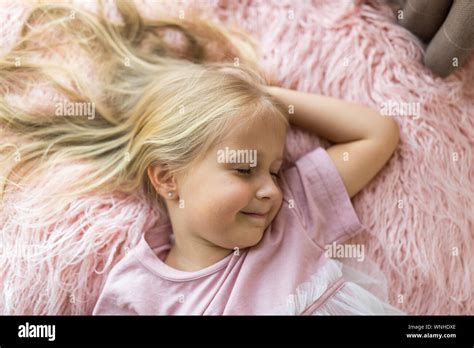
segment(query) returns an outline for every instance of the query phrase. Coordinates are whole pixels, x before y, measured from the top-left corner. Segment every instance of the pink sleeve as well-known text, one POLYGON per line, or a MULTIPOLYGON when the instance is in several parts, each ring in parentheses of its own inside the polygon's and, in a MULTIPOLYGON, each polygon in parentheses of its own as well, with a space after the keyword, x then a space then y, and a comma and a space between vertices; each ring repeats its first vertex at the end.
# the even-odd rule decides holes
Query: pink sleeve
POLYGON ((134 299, 138 298, 137 293, 131 284, 134 284, 133 280, 134 274, 126 271, 130 268, 127 267, 129 258, 128 255, 114 266, 108 276, 98 299, 93 310, 92 315, 139 315, 131 305, 130 298, 134 299))
POLYGON ((95 306, 92 315, 139 315, 135 311, 122 305, 118 305, 117 299, 110 295, 106 295, 99 300, 95 306))
POLYGON ((118 295, 117 297, 113 292, 109 292, 108 289, 104 289, 100 296, 98 301, 94 307, 92 315, 138 315, 135 311, 125 304, 119 303, 118 295))
POLYGON ((355 211, 350 198, 339 173, 334 163, 324 148, 319 147, 297 160, 295 164, 283 172, 283 179, 288 186, 288 190, 286 199, 293 200, 294 207, 311 239, 318 243, 330 244, 343 242, 364 229, 355 211))

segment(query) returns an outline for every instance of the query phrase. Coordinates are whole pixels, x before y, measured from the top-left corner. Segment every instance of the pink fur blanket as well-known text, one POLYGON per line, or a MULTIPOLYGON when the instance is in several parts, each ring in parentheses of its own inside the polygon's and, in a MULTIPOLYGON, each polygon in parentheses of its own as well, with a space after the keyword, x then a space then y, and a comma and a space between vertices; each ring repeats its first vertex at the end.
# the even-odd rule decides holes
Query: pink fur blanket
MULTIPOLYGON (((368 231, 356 240, 366 244, 366 254, 378 264, 389 281, 389 298, 391 303, 411 314, 474 314, 474 281, 473 184, 472 153, 474 134, 474 60, 470 59, 468 64, 446 79, 435 78, 421 63, 425 48, 416 37, 398 25, 390 7, 381 0, 318 0, 212 1, 194 0, 200 6, 205 5, 215 19, 229 23, 234 20, 258 39, 265 58, 262 64, 274 73, 284 87, 339 97, 389 111, 401 126, 401 144, 391 160, 376 177, 353 201, 360 218, 368 231), (403 106, 413 106, 411 113, 403 114, 403 106)), ((72 165, 37 181, 23 196, 1 205, 0 222, 0 312, 6 314, 90 314, 106 277, 111 268, 138 240, 142 233, 154 229, 160 218, 158 210, 146 205, 140 194, 129 196, 115 194, 84 197, 73 202, 57 216, 44 216, 41 211, 42 194, 61 191, 85 169, 78 165, 72 165), (21 257, 21 252, 27 252, 27 257, 21 257)), ((4 54, 17 35, 26 6, 9 1, 0 3, 0 54, 4 54)), ((319 139, 300 130, 293 130, 288 137, 289 157, 294 159, 320 144, 319 139)), ((158 6, 144 1, 139 7, 148 15, 156 13, 158 6)), ((176 15, 186 4, 178 2, 169 9, 176 15)))

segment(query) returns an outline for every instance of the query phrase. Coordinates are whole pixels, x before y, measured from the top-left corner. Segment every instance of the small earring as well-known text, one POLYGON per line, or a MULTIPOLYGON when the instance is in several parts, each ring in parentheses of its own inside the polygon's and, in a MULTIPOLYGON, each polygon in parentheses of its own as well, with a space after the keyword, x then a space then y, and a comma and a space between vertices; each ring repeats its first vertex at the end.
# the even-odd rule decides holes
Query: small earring
POLYGON ((167 194, 169 198, 173 197, 173 192, 168 192, 167 194))

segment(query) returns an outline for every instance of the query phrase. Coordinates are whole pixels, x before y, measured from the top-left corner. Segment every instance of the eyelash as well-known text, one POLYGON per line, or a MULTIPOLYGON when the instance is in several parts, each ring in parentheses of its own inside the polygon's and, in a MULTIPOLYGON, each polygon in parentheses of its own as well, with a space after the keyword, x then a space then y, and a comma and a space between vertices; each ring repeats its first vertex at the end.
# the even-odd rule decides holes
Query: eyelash
MULTIPOLYGON (((236 169, 236 170, 239 174, 246 175, 250 175, 252 169, 236 169)), ((272 173, 270 174, 278 178, 280 177, 279 174, 280 173, 272 173)))

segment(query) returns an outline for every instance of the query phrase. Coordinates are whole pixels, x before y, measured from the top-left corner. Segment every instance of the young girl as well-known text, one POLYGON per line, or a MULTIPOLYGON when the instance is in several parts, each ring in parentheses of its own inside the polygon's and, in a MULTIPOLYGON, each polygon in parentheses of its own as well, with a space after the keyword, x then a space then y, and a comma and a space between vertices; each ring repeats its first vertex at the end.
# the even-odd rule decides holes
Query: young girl
MULTIPOLYGON (((256 90, 254 85, 239 85, 241 97, 245 96, 253 102, 243 104, 225 127, 225 136, 188 167, 186 174, 166 177, 161 166, 148 166, 148 176, 154 188, 165 200, 170 220, 153 234, 143 236, 142 240, 111 272, 93 314, 394 314, 401 313, 354 283, 344 281, 341 264, 326 257, 324 250, 333 243, 340 243, 360 232, 362 227, 350 200, 380 169, 395 149, 398 141, 398 129, 394 122, 369 109, 330 98, 273 87, 256 90), (294 105, 295 112, 289 120, 296 125, 302 126, 339 143, 326 149, 319 148, 302 157, 292 166, 282 170, 287 124, 273 104, 277 100, 286 105, 294 105), (256 150, 258 160, 255 166, 250 163, 218 162, 218 153, 224 149, 256 150), (345 152, 350 157, 346 163, 343 159, 345 152)), ((222 83, 222 93, 230 89, 230 84, 239 82, 232 79, 222 83)), ((208 141, 215 136, 214 132, 203 132, 201 142, 208 141)))
MULTIPOLYGON (((271 86, 253 66, 243 44, 224 29, 197 21, 184 22, 143 22, 132 8, 122 11, 124 26, 114 25, 81 11, 74 12, 82 27, 81 32, 95 39, 84 47, 90 55, 103 65, 98 94, 76 76, 76 86, 67 86, 55 79, 72 100, 92 102, 96 105, 96 117, 50 119, 47 127, 27 130, 34 135, 36 149, 48 149, 56 164, 59 158, 86 158, 96 165, 96 171, 77 185, 76 194, 95 189, 109 188, 132 192, 143 188, 153 204, 160 205, 166 214, 158 229, 145 233, 139 243, 118 262, 108 276, 93 313, 98 314, 398 314, 402 313, 356 283, 356 274, 328 255, 328 247, 342 243, 363 230, 350 199, 370 181, 390 158, 398 143, 398 128, 395 122, 366 107, 331 98, 271 86), (290 124, 302 127, 336 144, 326 149, 318 148, 293 163, 285 163, 285 138, 290 124), (177 54, 161 38, 145 36, 150 29, 177 27, 188 39, 191 49, 177 54), (221 58, 213 61, 206 40, 220 42, 221 58)), ((15 110, 3 102, 2 119, 23 128, 13 114, 15 110)), ((77 24, 65 21, 66 31, 71 33, 77 24)), ((48 70, 40 65, 30 67, 43 74, 48 70)), ((65 6, 56 6, 54 14, 68 11, 65 6)))

